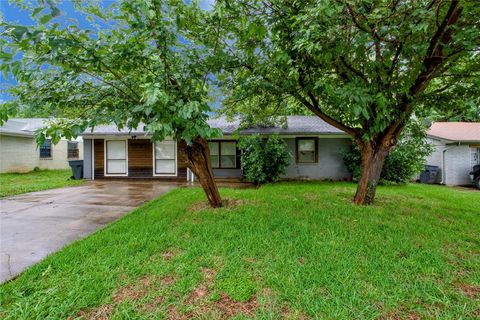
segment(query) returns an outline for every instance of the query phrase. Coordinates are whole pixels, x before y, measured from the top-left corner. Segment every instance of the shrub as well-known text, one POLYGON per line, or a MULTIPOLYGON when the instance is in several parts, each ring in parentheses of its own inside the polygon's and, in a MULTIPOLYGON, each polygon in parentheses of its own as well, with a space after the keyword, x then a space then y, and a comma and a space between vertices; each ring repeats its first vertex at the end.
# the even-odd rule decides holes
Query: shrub
POLYGON ((258 185, 270 182, 278 181, 285 172, 286 167, 290 164, 291 155, 283 139, 282 139, 277 135, 270 135, 267 139, 263 139, 258 135, 241 137, 238 144, 241 152, 240 160, 245 178, 250 182, 258 185))
MULTIPOLYGON (((413 124, 406 128, 404 133, 401 136, 397 144, 390 152, 386 159, 381 175, 381 182, 387 182, 404 183, 410 180, 424 168, 426 157, 432 153, 433 147, 426 141, 424 128, 419 124, 413 124)), ((352 146, 344 153, 343 158, 345 164, 352 175, 353 180, 358 180, 360 176, 360 150, 356 145, 352 144, 352 146)))

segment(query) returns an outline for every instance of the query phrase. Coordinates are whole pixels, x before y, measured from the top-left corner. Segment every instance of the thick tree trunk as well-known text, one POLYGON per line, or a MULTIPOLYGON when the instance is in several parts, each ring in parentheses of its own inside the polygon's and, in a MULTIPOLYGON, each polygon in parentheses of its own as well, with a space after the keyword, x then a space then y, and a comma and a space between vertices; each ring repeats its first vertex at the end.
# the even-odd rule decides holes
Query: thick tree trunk
POLYGON ((189 144, 182 140, 179 145, 181 151, 179 157, 196 176, 205 192, 210 205, 215 208, 222 207, 222 202, 214 177, 210 161, 210 154, 207 140, 202 138, 196 138, 189 144))
POLYGON ((366 204, 372 204, 374 200, 378 183, 382 170, 384 164, 390 148, 385 147, 373 148, 370 144, 360 148, 361 152, 361 175, 357 186, 357 190, 354 199, 354 203, 363 205, 366 204))

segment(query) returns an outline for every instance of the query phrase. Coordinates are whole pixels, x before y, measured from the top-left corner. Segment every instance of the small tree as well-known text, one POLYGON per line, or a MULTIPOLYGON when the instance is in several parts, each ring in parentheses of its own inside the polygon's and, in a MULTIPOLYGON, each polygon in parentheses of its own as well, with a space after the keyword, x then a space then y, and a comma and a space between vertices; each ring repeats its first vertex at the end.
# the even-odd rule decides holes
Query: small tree
POLYGON ((26 26, 5 22, 1 22, 2 35, 0 47, 1 70, 6 78, 10 72, 19 83, 10 90, 15 99, 2 104, 0 111, 0 124, 23 105, 49 112, 60 111, 55 113, 70 119, 54 122, 37 136, 40 142, 49 135, 55 144, 63 135, 68 138, 79 136, 87 127, 94 128, 97 124, 114 123, 120 128, 136 129, 142 123, 154 142, 173 136, 181 148, 180 159, 196 175, 213 207, 221 207, 221 201, 209 159, 208 138, 218 136, 220 131, 209 127, 206 121, 210 107, 211 70, 215 68, 215 60, 210 58, 215 54, 218 36, 218 19, 213 15, 200 9, 196 3, 187 3, 182 0, 128 0, 112 2, 108 8, 94 1, 74 1, 73 5, 77 13, 92 23, 87 29, 73 20, 62 20, 60 8, 55 5, 56 1, 38 1, 39 7, 30 7, 28 2, 17 1, 25 9, 30 9, 36 25, 26 26))
POLYGON ((247 180, 257 185, 258 185, 270 182, 278 181, 285 172, 286 167, 290 164, 291 155, 283 139, 281 139, 278 135, 274 134, 265 139, 258 135, 246 136, 239 139, 239 148, 241 152, 241 163, 244 175, 247 180))

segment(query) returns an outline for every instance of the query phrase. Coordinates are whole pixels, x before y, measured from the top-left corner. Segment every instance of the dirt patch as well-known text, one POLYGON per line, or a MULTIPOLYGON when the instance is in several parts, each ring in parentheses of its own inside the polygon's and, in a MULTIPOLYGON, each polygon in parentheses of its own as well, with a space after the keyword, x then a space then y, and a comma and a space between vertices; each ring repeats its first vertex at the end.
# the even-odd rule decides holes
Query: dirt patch
POLYGON ((463 293, 468 297, 474 299, 478 297, 480 297, 480 286, 476 286, 467 284, 460 284, 459 286, 463 293))
POLYGON ((193 213, 208 210, 216 210, 221 209, 232 210, 246 203, 247 203, 247 201, 242 199, 235 199, 227 198, 222 200, 222 207, 220 208, 212 208, 208 202, 204 201, 196 202, 191 205, 188 209, 187 211, 191 213, 193 213))
POLYGON ((205 277, 208 283, 208 284, 212 284, 215 277, 217 273, 217 271, 213 269, 209 268, 203 268, 200 270, 205 277))
POLYGON ((405 307, 401 306, 401 307, 391 310, 380 315, 377 319, 380 320, 421 320, 422 318, 419 314, 413 311, 407 311, 405 307))
POLYGON ((220 311, 222 315, 222 319, 227 319, 231 317, 241 313, 247 316, 253 316, 256 312, 259 307, 259 303, 255 295, 249 301, 243 302, 238 302, 234 301, 226 294, 222 293, 220 296, 220 299, 214 302, 214 307, 220 311))
POLYGON ((149 302, 142 307, 142 310, 147 313, 149 313, 153 311, 159 307, 164 301, 165 299, 162 297, 158 297, 151 301, 149 302))
POLYGON ((168 276, 164 277, 161 281, 162 285, 166 287, 170 286, 174 284, 176 282, 177 278, 173 276, 168 276))
POLYGON ((282 317, 282 319, 291 320, 295 319, 296 320, 307 320, 309 319, 308 316, 303 313, 296 312, 292 311, 287 305, 283 307, 282 307, 281 311, 282 317))
POLYGON ((187 316, 183 316, 179 313, 178 309, 174 306, 170 306, 168 309, 167 314, 167 319, 169 320, 173 320, 188 319, 188 317, 187 316))
POLYGON ((169 261, 175 256, 173 251, 172 250, 168 250, 166 251, 161 254, 162 258, 166 261, 169 261))
MULTIPOLYGON (((110 313, 112 312, 113 308, 111 305, 106 305, 90 310, 81 310, 76 318, 80 317, 87 320, 108 320, 109 318, 110 313)), ((69 318, 72 319, 74 318, 69 318)))
POLYGON ((116 290, 113 296, 113 301, 117 304, 121 303, 122 301, 129 300, 135 301, 145 296, 148 292, 149 287, 151 286, 152 280, 148 277, 143 277, 138 283, 134 283, 116 290))
POLYGON ((190 294, 186 300, 187 304, 195 304, 206 297, 209 293, 208 287, 204 284, 201 284, 195 288, 194 289, 190 294))

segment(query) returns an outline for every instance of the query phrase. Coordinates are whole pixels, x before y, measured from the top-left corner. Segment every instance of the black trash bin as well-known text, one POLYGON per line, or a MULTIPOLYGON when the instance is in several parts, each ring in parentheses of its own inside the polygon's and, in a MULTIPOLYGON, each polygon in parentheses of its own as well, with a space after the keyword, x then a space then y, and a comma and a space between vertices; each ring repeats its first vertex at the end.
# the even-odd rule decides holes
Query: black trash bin
POLYGON ((420 177, 420 182, 422 183, 429 184, 433 184, 437 182, 438 173, 439 171, 439 167, 437 166, 426 165, 424 170, 421 172, 420 177))
POLYGON ((83 160, 72 160, 68 162, 70 163, 69 164, 72 169, 72 175, 75 180, 83 179, 83 160))

